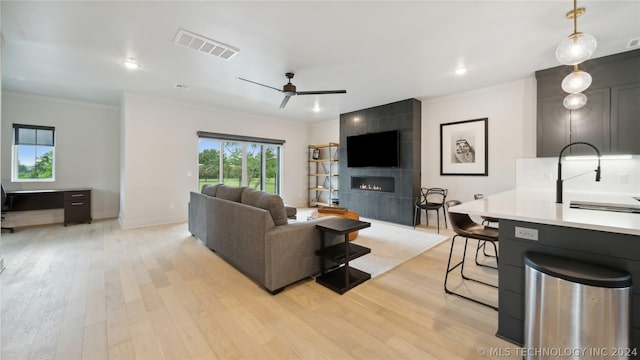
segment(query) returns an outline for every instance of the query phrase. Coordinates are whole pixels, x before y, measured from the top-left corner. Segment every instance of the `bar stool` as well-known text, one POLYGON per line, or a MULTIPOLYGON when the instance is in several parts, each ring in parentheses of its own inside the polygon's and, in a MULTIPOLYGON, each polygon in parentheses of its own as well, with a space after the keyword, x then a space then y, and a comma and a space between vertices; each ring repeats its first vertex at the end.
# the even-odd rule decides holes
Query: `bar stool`
MULTIPOLYGON (((476 223, 466 214, 461 214, 448 212, 450 223, 456 235, 452 239, 451 246, 444 283, 444 289, 447 294, 452 294, 491 308, 498 311, 498 308, 492 305, 455 292, 447 288, 448 274, 460 266, 460 272, 463 280, 470 280, 491 287, 498 288, 498 286, 476 279, 468 277, 464 273, 464 264, 466 256, 466 251, 469 238, 492 243, 496 256, 496 269, 499 262, 497 245, 498 239, 498 230, 494 228, 489 227, 476 223), (460 236, 465 238, 464 249, 461 261, 452 266, 451 261, 456 238, 460 236)), ((457 200, 448 200, 445 205, 448 208, 462 203, 457 200)))
MULTIPOLYGON (((493 258, 496 256, 486 253, 486 241, 479 241, 478 244, 475 257, 475 263, 479 266, 483 266, 496 269, 498 268, 493 266, 480 263, 478 260, 478 255, 481 248, 484 256, 489 258, 493 258)), ((485 216, 481 216, 482 220, 482 225, 490 227, 492 223, 499 224, 499 218, 485 216)), ((476 200, 484 198, 484 195, 479 193, 480 194, 474 194, 474 199, 476 200)))

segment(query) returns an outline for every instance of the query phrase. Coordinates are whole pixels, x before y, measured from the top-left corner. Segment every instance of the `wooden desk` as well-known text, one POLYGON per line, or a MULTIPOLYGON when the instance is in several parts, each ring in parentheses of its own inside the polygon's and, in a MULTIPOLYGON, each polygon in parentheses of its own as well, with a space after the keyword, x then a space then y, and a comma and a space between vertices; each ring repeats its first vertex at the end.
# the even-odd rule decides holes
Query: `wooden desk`
POLYGON ((7 191, 9 211, 24 211, 35 210, 58 209, 64 209, 64 226, 71 223, 91 223, 92 219, 91 212, 91 188, 79 188, 77 189, 51 190, 23 190, 7 191))

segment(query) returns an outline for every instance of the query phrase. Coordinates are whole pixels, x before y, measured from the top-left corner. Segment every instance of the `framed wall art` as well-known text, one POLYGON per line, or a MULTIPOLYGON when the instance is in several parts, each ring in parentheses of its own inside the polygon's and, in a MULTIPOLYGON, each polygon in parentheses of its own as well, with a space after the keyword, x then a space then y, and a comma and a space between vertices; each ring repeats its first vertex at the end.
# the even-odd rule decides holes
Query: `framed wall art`
POLYGON ((488 176, 488 118, 477 119, 440 124, 440 175, 449 175, 488 176))

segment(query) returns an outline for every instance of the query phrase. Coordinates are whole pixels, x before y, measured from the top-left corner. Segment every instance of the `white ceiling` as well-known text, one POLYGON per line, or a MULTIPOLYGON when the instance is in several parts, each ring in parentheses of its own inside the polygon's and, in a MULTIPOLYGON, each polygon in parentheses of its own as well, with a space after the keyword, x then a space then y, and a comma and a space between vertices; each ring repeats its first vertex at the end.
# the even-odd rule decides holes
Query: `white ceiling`
MULTIPOLYGON (((179 1, 68 1, 3 1, 1 5, 1 28, 4 39, 2 54, 2 86, 5 90, 117 105, 126 91, 311 123, 336 118, 339 114, 414 97, 433 97, 475 89, 530 76, 537 70, 558 66, 554 54, 556 46, 572 32, 573 23, 563 16, 573 5, 572 0, 522 1, 412 1, 407 2, 353 1, 232 2, 210 1, 191 2, 179 1), (241 49, 235 57, 227 61, 173 44, 173 38, 180 27, 241 49), (293 82, 300 91, 346 89, 348 94, 295 96, 284 109, 279 109, 282 93, 236 79, 242 77, 278 88, 286 83, 285 72, 295 72, 293 82), (126 71, 122 65, 127 57, 135 57, 141 66, 137 72, 126 71), (452 70, 463 64, 469 69, 465 76, 455 76, 452 70), (175 83, 189 84, 190 90, 175 89, 175 83), (317 103, 320 113, 312 112, 317 103)), ((595 57, 626 51, 629 39, 640 37, 640 0, 612 1, 579 0, 578 5, 588 8, 586 14, 578 19, 578 30, 593 34, 599 42, 595 57)))

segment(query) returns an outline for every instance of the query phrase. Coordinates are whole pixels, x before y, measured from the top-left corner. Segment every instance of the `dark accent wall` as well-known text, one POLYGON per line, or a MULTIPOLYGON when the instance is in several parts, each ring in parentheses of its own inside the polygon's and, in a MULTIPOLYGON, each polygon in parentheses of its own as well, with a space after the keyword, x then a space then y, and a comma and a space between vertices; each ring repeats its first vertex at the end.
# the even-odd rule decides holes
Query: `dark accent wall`
MULTIPOLYGON (((413 225, 414 198, 419 192, 421 181, 421 102, 415 98, 343 114, 340 115, 339 192, 341 206, 357 212, 359 216, 407 225, 413 225), (347 163, 347 136, 386 131, 399 130, 399 166, 395 168, 364 167, 358 168, 348 168, 347 163), (390 177, 394 179, 394 192, 371 191, 351 188, 351 176, 364 177, 390 177)), ((376 143, 368 146, 375 147, 376 143)))

